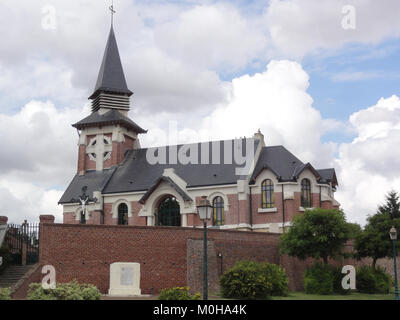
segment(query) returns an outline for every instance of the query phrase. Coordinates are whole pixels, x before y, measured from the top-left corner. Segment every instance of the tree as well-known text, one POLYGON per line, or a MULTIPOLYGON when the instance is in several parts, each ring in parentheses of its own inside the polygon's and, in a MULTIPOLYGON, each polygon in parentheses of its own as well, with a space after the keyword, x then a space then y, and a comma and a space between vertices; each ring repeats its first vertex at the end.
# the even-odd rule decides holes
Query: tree
POLYGON ((386 202, 378 207, 378 212, 383 214, 384 213, 389 214, 392 219, 400 218, 400 205, 399 196, 396 191, 393 190, 389 192, 388 193, 385 198, 386 198, 386 202))
POLYGON ((281 236, 280 247, 281 253, 285 253, 303 260, 309 258, 322 259, 326 266, 328 263, 328 258, 333 258, 342 253, 343 246, 349 238, 351 229, 346 221, 344 213, 342 211, 334 209, 327 209, 315 208, 317 209, 308 210, 302 215, 295 216, 292 221, 292 225, 288 231, 281 236))
POLYGON ((374 215, 368 217, 367 224, 362 232, 355 238, 355 247, 357 258, 372 257, 372 267, 375 272, 377 260, 386 257, 392 258, 393 252, 392 243, 389 236, 389 231, 392 226, 395 226, 400 232, 400 218, 396 218, 392 219, 388 213, 384 212, 379 212, 374 215))

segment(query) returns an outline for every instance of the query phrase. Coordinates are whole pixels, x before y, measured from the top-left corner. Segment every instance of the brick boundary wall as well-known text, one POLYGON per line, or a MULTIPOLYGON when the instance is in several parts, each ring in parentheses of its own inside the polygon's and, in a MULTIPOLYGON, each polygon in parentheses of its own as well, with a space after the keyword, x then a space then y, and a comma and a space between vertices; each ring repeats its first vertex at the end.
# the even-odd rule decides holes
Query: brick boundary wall
MULTIPOLYGON (((57 282, 66 282, 76 279, 82 282, 91 283, 97 286, 102 293, 107 293, 109 288, 109 280, 110 264, 116 262, 138 262, 141 266, 141 288, 143 294, 157 294, 160 289, 177 286, 184 286, 188 285, 196 291, 201 291, 202 284, 203 230, 196 228, 168 227, 146 227, 95 225, 76 225, 41 223, 40 234, 39 264, 44 265, 53 265, 57 273, 57 282)), ((279 263, 278 246, 279 234, 272 234, 236 231, 208 230, 209 285, 211 290, 218 291, 218 280, 221 270, 221 259, 223 271, 232 266, 236 261, 247 259, 279 263)))
MULTIPOLYGON (((160 289, 178 286, 190 286, 193 292, 201 292, 203 284, 202 280, 203 254, 203 230, 199 228, 123 226, 109 225, 83 225, 55 224, 47 217, 46 223, 43 219, 40 228, 40 237, 39 262, 41 266, 50 264, 56 268, 57 276, 57 282, 66 282, 76 279, 81 282, 91 283, 97 286, 103 294, 108 294, 109 282, 110 264, 116 262, 138 262, 141 266, 141 282, 140 286, 143 294, 157 294, 160 289)), ((217 230, 208 229, 208 276, 210 292, 215 293, 219 291, 219 277, 225 271, 241 260, 250 260, 273 263, 280 265, 285 269, 289 279, 289 289, 293 291, 303 291, 303 273, 306 267, 313 263, 312 259, 303 261, 284 255, 279 257, 279 242, 280 234, 217 230)), ((365 263, 370 264, 369 258, 359 262, 352 259, 343 259, 339 261, 329 261, 335 265, 350 264, 356 266, 365 263)), ((387 267, 387 271, 393 273, 392 260, 383 258, 378 264, 387 267)))

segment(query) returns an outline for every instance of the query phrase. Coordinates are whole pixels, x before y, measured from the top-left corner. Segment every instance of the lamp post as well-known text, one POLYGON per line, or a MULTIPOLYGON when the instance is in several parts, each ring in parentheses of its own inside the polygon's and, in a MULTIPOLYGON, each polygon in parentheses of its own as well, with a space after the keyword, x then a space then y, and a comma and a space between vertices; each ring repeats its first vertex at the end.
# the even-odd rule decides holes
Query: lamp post
POLYGON ((197 206, 197 210, 200 220, 202 220, 204 225, 203 253, 204 253, 203 260, 203 300, 208 300, 208 290, 207 267, 207 221, 211 219, 212 209, 213 209, 210 203, 206 198, 204 195, 201 200, 199 202, 197 206))
POLYGON ((396 243, 395 243, 397 239, 397 231, 395 227, 393 226, 390 230, 390 238, 392 241, 393 245, 393 249, 394 267, 395 285, 395 300, 399 300, 398 282, 397 275, 396 256, 396 243))

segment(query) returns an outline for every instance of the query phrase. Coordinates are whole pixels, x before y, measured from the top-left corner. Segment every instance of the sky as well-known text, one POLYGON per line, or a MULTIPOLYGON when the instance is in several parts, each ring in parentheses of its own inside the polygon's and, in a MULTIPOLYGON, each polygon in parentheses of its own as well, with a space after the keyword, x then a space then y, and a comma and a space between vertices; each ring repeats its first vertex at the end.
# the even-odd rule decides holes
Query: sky
MULTIPOLYGON (((140 138, 143 147, 164 145, 171 121, 178 123, 179 143, 252 136, 259 128, 264 133, 267 145, 283 145, 304 162, 311 162, 316 169, 335 167, 339 182, 336 196, 349 221, 364 224, 368 215, 374 214, 390 189, 400 191, 400 133, 400 25, 398 0, 321 0, 219 1, 115 0, 114 28, 129 88, 134 92, 131 102, 130 118, 150 132, 140 138)), ((54 214, 58 222, 62 222, 62 207, 56 204, 76 172, 78 134, 70 125, 90 114, 89 96, 93 91, 110 26, 110 1, 88 0, 0 0, 0 138, 2 142, 0 162, 0 215, 7 215, 10 222, 37 221, 39 214, 54 214)))

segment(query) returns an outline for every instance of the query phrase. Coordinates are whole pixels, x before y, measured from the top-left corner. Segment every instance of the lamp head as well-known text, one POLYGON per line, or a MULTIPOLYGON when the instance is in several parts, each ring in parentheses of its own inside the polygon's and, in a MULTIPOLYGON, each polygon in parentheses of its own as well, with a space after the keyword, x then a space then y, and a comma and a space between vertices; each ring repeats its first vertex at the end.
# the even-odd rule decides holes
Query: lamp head
POLYGON ((393 240, 397 240, 397 231, 395 227, 393 225, 392 228, 390 230, 390 239, 393 240))
POLYGON ((209 220, 211 219, 212 209, 212 207, 209 201, 204 195, 199 201, 197 207, 197 211, 199 215, 200 220, 204 221, 209 220))

